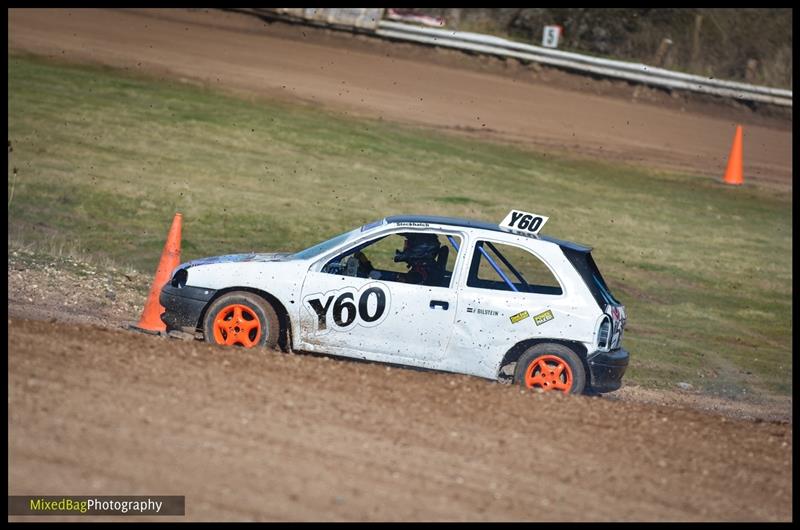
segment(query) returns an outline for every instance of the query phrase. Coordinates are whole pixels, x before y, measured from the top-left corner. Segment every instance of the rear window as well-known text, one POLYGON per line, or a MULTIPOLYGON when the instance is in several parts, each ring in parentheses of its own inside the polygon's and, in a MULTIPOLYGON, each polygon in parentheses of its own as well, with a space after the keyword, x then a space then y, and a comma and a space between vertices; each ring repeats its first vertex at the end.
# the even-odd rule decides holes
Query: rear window
POLYGON ((467 282, 468 286, 486 289, 523 292, 554 295, 561 295, 563 291, 558 281, 551 271, 543 261, 531 252, 516 246, 486 241, 478 241, 475 246, 467 282))

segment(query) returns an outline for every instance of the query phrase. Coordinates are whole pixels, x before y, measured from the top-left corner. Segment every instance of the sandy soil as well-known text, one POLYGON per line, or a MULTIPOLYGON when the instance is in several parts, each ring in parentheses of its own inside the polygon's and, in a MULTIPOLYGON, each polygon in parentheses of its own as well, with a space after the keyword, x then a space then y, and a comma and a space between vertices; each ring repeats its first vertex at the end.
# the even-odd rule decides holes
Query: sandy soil
POLYGON ((522 520, 549 521, 602 520, 791 520, 792 431, 788 424, 734 420, 689 410, 591 398, 522 393, 517 388, 462 376, 426 373, 317 357, 222 348, 88 326, 9 319, 9 490, 15 494, 54 492, 186 495, 188 520, 522 520))
POLYGON ((9 490, 11 494, 186 494, 188 520, 526 520, 538 521, 635 520, 684 521, 791 520, 792 427, 786 407, 766 407, 629 387, 609 397, 569 397, 522 392, 516 387, 464 376, 418 371, 309 355, 222 348, 124 331, 122 324, 135 319, 146 292, 145 277, 100 269, 66 257, 51 263, 16 249, 9 258, 9 425, 9 490))
POLYGON ((773 119, 728 104, 713 106, 692 103, 693 98, 678 95, 676 100, 649 89, 561 74, 552 70, 509 64, 497 69, 497 60, 408 45, 396 45, 372 38, 279 23, 270 24, 247 14, 210 10, 67 10, 9 9, 9 49, 71 60, 97 63, 173 77, 271 98, 280 97, 333 107, 354 115, 372 116, 532 146, 537 149, 687 171, 718 179, 723 174, 736 122, 745 125, 744 168, 746 181, 781 189, 792 187, 792 147, 791 116, 773 119))

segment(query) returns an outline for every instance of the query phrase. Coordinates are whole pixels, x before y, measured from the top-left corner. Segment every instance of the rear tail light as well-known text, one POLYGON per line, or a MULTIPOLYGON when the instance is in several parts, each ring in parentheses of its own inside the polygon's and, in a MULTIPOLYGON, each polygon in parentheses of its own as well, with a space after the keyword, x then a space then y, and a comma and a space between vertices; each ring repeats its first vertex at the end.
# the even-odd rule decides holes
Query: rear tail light
POLYGON ((605 316, 602 321, 599 328, 598 333, 598 347, 604 349, 608 349, 610 345, 611 335, 611 322, 609 317, 605 316))

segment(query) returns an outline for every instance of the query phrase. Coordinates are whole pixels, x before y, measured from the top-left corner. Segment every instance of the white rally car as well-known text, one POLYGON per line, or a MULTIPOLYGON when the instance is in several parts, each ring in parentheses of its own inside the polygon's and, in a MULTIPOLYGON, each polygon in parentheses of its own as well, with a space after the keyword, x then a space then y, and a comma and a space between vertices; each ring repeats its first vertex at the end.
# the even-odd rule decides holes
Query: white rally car
POLYGON ((163 289, 159 300, 166 310, 161 317, 169 329, 203 335, 207 342, 224 345, 280 347, 285 351, 307 351, 429 369, 467 374, 495 380, 510 379, 524 387, 569 393, 608 392, 619 388, 630 354, 620 346, 626 316, 624 307, 612 296, 587 247, 537 234, 548 218, 514 210, 499 224, 436 216, 392 216, 357 228, 294 254, 238 254, 194 260, 179 266, 163 289))

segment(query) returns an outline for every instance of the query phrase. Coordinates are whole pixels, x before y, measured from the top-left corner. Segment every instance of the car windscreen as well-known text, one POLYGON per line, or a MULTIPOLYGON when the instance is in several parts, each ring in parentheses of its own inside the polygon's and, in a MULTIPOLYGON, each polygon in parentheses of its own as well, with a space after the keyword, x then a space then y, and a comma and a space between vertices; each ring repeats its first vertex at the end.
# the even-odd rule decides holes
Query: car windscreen
POLYGON ((583 279, 599 306, 603 309, 608 305, 621 305, 619 301, 614 298, 609 289, 592 257, 590 252, 580 251, 563 246, 561 248, 565 255, 579 273, 583 279))
POLYGON ((334 248, 360 232, 360 229, 355 229, 344 233, 322 242, 292 255, 292 259, 310 259, 329 250, 334 248))

